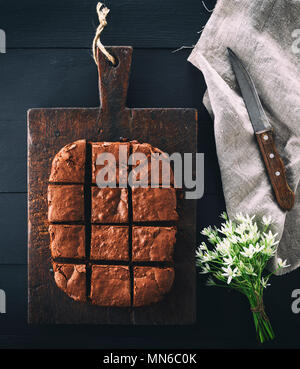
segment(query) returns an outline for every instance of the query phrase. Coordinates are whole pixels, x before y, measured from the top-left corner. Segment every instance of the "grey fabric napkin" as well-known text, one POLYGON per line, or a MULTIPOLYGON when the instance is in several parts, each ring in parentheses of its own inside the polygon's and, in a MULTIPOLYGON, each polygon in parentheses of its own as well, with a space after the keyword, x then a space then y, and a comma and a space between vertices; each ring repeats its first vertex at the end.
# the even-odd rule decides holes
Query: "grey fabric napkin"
POLYGON ((291 266, 281 272, 283 274, 300 266, 300 192, 299 188, 300 170, 300 0, 218 0, 216 7, 198 42, 188 60, 201 70, 207 83, 207 91, 204 97, 204 104, 214 118, 214 128, 217 151, 228 215, 233 216, 238 212, 261 215, 271 215, 275 220, 274 228, 281 238, 277 254, 270 268, 275 268, 276 257, 286 259, 291 266), (282 211, 276 203, 254 135, 253 129, 229 62, 226 47, 231 48, 243 61, 254 80, 266 112, 275 131, 276 146, 285 163, 289 184, 296 194, 295 207, 288 213, 282 211))

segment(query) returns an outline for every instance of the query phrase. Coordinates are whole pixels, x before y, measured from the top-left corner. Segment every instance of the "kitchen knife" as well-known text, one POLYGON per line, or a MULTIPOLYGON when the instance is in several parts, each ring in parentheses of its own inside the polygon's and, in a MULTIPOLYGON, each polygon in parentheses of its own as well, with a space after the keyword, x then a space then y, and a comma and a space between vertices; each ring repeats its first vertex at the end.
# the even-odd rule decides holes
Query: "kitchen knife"
POLYGON ((294 204, 295 199, 295 195, 289 186, 287 182, 284 164, 276 149, 274 140, 273 129, 264 111, 253 81, 243 64, 232 50, 228 47, 229 57, 230 61, 239 86, 250 118, 262 156, 279 206, 284 210, 291 210, 294 204))

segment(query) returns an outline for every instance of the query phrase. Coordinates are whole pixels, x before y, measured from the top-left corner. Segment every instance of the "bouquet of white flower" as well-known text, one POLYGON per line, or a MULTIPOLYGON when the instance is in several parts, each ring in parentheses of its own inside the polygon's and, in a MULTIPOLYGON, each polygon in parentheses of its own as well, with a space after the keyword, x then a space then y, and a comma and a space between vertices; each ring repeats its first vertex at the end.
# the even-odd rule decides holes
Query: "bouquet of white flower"
MULTIPOLYGON (((276 272, 267 274, 263 272, 269 259, 276 253, 278 242, 276 239, 277 234, 273 234, 269 229, 272 219, 264 216, 260 225, 254 221, 255 216, 250 217, 249 215, 237 214, 236 219, 233 221, 228 219, 227 213, 224 213, 220 216, 225 220, 220 229, 208 227, 203 230, 202 234, 206 236, 212 247, 210 248, 203 242, 196 251, 196 264, 202 268, 201 273, 211 275, 207 282, 208 286, 218 286, 232 288, 242 293, 248 298, 253 315, 258 340, 262 343, 275 337, 269 320, 264 310, 263 297, 263 290, 267 287, 270 276, 276 272)), ((278 270, 289 266, 286 260, 284 262, 278 257, 278 270)))

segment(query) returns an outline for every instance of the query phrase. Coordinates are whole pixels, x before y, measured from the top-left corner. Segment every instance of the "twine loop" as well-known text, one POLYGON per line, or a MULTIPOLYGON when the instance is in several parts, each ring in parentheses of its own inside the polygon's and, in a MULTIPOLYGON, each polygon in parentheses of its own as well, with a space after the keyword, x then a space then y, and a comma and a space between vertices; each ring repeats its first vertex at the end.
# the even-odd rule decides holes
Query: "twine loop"
POLYGON ((100 36, 107 24, 107 22, 106 18, 110 10, 103 4, 99 2, 96 7, 96 10, 98 15, 99 21, 99 25, 97 28, 93 42, 93 57, 96 64, 98 65, 98 55, 97 51, 98 47, 99 49, 114 66, 116 63, 116 61, 114 57, 109 53, 101 42, 100 40, 100 36))
POLYGON ((254 313, 260 313, 265 320, 268 320, 268 318, 265 312, 264 304, 263 303, 263 299, 259 297, 259 296, 255 291, 256 299, 256 305, 255 307, 251 307, 251 311, 254 313))

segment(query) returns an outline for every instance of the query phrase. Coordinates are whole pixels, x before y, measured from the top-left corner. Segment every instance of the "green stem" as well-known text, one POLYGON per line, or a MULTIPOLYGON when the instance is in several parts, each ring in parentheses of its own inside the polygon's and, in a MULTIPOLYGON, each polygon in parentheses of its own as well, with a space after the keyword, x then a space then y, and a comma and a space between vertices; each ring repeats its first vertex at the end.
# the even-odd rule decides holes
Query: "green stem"
POLYGON ((254 325, 255 325, 257 336, 259 342, 262 343, 266 341, 271 340, 275 338, 275 335, 269 320, 265 312, 263 304, 263 299, 262 294, 260 294, 255 291, 253 292, 255 293, 250 296, 248 296, 252 312, 253 312, 254 325))

